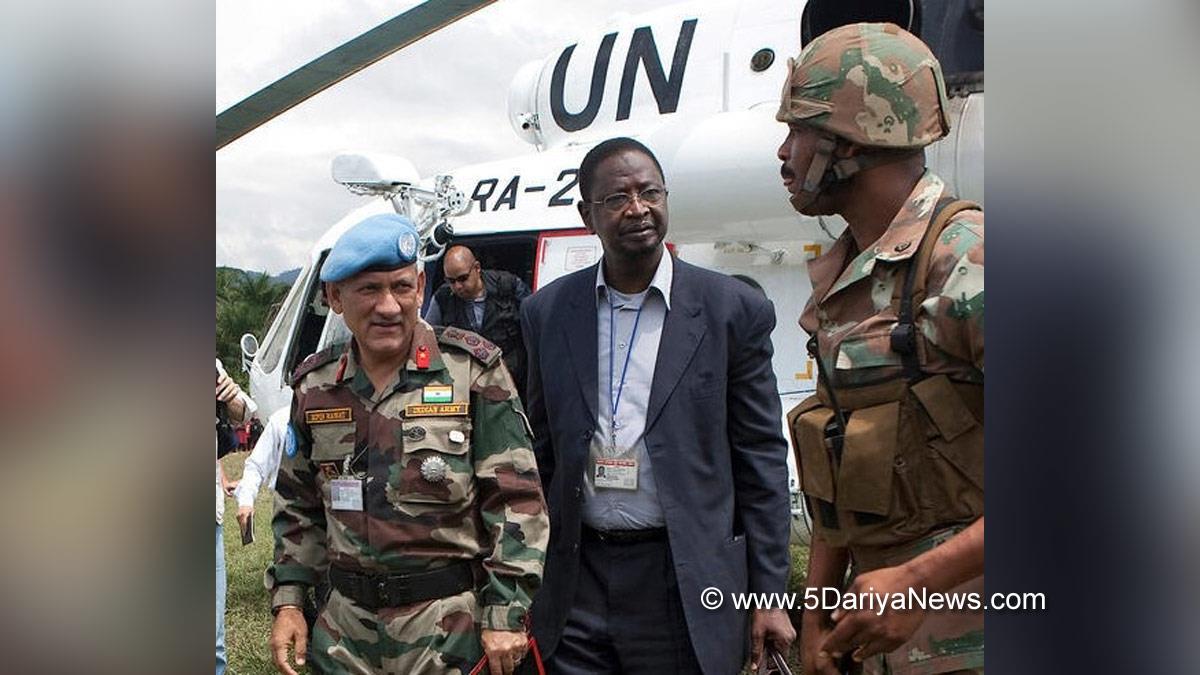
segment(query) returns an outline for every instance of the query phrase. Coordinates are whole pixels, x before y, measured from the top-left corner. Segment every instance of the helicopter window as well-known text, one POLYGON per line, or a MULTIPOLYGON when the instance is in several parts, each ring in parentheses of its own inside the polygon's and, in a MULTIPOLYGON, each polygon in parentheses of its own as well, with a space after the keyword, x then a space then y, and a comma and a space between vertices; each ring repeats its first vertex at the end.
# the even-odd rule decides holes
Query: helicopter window
POLYGON ((288 297, 285 305, 279 314, 279 318, 265 339, 264 344, 259 353, 259 361, 264 372, 274 372, 288 343, 295 317, 303 301, 305 294, 304 289, 308 284, 307 279, 303 284, 299 284, 293 288, 288 297))
POLYGON ((347 342, 351 339, 351 334, 342 316, 335 313, 330 313, 327 318, 325 332, 318 347, 319 349, 323 349, 331 345, 347 342))
POLYGON ((330 311, 323 298, 323 285, 314 279, 307 284, 301 315, 293 331, 296 337, 288 359, 286 373, 290 373, 307 357, 317 351, 321 336, 324 331, 326 319, 330 311))

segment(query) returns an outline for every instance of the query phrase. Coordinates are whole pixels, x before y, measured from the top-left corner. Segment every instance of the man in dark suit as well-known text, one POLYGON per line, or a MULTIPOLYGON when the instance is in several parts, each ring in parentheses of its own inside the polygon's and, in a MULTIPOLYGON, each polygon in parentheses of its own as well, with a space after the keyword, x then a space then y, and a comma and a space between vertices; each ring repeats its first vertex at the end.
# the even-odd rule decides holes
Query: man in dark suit
POLYGON ((667 192, 661 166, 648 148, 629 138, 616 138, 595 146, 581 162, 579 211, 587 229, 601 238, 603 261, 551 283, 523 303, 522 326, 529 356, 528 411, 551 520, 551 539, 543 585, 532 609, 534 632, 555 673, 698 673, 732 675, 744 665, 749 643, 752 663, 760 662, 764 638, 785 653, 796 633, 781 609, 734 610, 730 592, 784 593, 789 569, 786 445, 781 432, 780 405, 771 363, 774 308, 763 295, 729 277, 674 260, 663 246, 668 224, 667 192), (718 588, 724 602, 715 610, 700 603, 703 590, 718 588))

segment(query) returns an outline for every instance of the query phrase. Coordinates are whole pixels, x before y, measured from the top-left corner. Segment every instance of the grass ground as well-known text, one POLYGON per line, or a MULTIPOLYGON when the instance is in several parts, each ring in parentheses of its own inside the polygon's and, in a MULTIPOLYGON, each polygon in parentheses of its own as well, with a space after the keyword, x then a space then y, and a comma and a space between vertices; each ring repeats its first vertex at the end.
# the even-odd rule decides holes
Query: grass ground
MULTIPOLYGON (((255 542, 247 546, 242 545, 236 518, 236 502, 227 498, 224 530, 227 581, 226 616, 226 646, 230 672, 235 675, 269 675, 276 672, 267 647, 271 621, 268 595, 263 583, 263 574, 271 560, 273 546, 270 522, 272 507, 272 492, 263 489, 256 500, 254 521, 255 542)), ((247 453, 233 453, 222 459, 226 475, 231 478, 240 477, 247 453)))
MULTIPOLYGON (((224 531, 227 575, 226 621, 226 642, 229 672, 234 675, 270 675, 275 673, 267 645, 271 621, 268 596, 263 584, 263 574, 271 560, 273 543, 270 528, 270 515, 272 511, 272 492, 265 490, 260 492, 255 504, 255 543, 242 546, 236 519, 236 505, 233 499, 227 499, 224 531)), ((789 590, 802 592, 804 571, 807 565, 807 547, 801 544, 792 544, 792 568, 789 590)), ((232 453, 222 460, 226 474, 230 479, 241 476, 246 453, 232 453)), ((793 673, 800 673, 797 663, 792 661, 793 673)))

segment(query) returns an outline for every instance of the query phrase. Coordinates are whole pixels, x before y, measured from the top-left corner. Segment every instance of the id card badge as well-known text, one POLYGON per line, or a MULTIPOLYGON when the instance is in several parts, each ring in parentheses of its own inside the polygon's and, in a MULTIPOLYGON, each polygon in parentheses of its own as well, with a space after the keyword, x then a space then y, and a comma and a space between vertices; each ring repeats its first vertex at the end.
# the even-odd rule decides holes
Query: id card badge
POLYGON ((359 479, 338 478, 330 481, 331 508, 335 510, 354 511, 363 511, 363 481, 359 479))
POLYGON ((627 490, 636 490, 638 477, 638 463, 636 459, 603 458, 595 458, 593 468, 593 476, 594 484, 597 489, 603 488, 627 490))

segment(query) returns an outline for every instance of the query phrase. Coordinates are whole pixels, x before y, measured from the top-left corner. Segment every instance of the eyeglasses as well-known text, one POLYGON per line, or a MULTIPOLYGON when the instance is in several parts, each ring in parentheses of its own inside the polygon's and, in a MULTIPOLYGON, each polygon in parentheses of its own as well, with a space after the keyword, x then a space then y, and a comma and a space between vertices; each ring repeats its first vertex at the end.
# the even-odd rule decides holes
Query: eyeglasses
MULTIPOLYGON (((600 201, 588 200, 592 204, 602 205, 606 209, 613 212, 619 212, 625 210, 631 203, 635 196, 624 193, 611 194, 600 201)), ((668 193, 665 188, 647 188, 636 195, 637 199, 645 206, 654 207, 661 205, 665 200, 668 193)))
POLYGON ((460 284, 464 283, 469 279, 471 275, 470 270, 468 272, 462 275, 455 277, 450 277, 448 276, 444 279, 450 284, 460 284))

